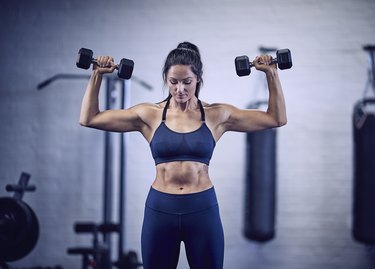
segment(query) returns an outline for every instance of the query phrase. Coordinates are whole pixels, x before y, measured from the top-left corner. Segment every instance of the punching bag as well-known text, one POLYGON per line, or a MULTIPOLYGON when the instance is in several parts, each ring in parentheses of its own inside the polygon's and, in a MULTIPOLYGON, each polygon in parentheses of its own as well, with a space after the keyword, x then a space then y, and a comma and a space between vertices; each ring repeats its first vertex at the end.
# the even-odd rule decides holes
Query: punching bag
POLYGON ((354 161, 353 198, 353 212, 352 235, 355 240, 368 245, 375 245, 375 99, 363 99, 356 104, 354 108, 353 119, 354 156, 353 161, 354 161))
POLYGON ((274 238, 275 234, 276 191, 276 129, 265 130, 246 134, 246 170, 245 189, 244 236, 248 239, 255 241, 262 242, 268 241, 274 238))

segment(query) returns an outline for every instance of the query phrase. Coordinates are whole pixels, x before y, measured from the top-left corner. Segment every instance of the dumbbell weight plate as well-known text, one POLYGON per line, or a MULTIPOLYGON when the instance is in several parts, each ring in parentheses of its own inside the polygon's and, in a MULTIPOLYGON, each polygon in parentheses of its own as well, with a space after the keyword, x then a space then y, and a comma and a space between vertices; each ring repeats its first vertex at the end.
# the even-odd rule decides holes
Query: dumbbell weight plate
POLYGON ((133 70, 134 66, 134 62, 131 60, 123 58, 124 59, 121 59, 118 69, 118 77, 122 78, 123 79, 130 79, 130 78, 132 75, 133 70))
POLYGON ((12 262, 20 259, 29 254, 36 244, 39 236, 39 224, 36 216, 33 210, 25 203, 23 201, 8 197, 0 198, 0 261, 12 262))
POLYGON ((278 64, 278 68, 281 70, 288 69, 292 67, 292 64, 291 53, 289 49, 281 49, 276 52, 276 56, 278 64))
POLYGON ((76 62, 76 66, 79 68, 86 69, 86 70, 90 68, 92 62, 93 56, 93 51, 89 49, 83 48, 81 48, 78 53, 78 57, 76 62))
POLYGON ((251 71, 250 69, 250 65, 248 56, 244 55, 245 56, 239 56, 235 58, 235 66, 236 72, 238 76, 245 76, 249 75, 251 71))

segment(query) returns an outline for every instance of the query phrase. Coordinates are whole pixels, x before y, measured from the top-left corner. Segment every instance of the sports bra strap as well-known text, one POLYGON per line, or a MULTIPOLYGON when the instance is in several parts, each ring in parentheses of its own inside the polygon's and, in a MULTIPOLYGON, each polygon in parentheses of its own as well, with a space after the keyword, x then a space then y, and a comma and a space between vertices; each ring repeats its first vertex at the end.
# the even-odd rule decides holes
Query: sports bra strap
MULTIPOLYGON (((172 96, 168 96, 166 104, 163 110, 162 119, 163 123, 166 119, 167 107, 168 109, 170 102, 170 100, 172 96)), ((204 122, 205 122, 205 114, 203 106, 200 100, 198 98, 198 104, 200 109, 201 115, 201 121, 204 122)))
POLYGON ((172 95, 168 96, 166 104, 163 110, 162 119, 163 123, 166 119, 166 115, 167 109, 169 106, 170 100, 172 96, 170 96, 172 95))
POLYGON ((198 102, 201 113, 201 121, 204 122, 205 122, 205 114, 203 106, 200 100, 198 98, 198 102))

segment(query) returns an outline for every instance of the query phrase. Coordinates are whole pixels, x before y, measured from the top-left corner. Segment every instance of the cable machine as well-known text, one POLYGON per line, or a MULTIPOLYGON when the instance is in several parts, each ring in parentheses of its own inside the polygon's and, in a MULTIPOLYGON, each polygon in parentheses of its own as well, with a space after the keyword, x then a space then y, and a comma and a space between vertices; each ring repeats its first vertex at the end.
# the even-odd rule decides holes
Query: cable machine
MULTIPOLYGON (((89 233, 93 234, 93 247, 87 248, 69 248, 67 253, 82 255, 83 268, 88 268, 89 263, 88 256, 91 255, 97 258, 103 253, 103 246, 105 250, 104 258, 101 259, 101 264, 99 268, 112 268, 111 261, 111 233, 115 232, 118 233, 118 258, 117 267, 122 268, 134 268, 141 265, 137 260, 137 254, 133 251, 125 252, 125 221, 126 183, 126 171, 125 167, 126 143, 124 133, 115 133, 106 131, 104 134, 104 154, 103 161, 104 165, 103 184, 103 201, 102 224, 90 223, 75 223, 75 233, 89 233), (119 188, 118 205, 118 223, 113 223, 113 201, 114 193, 113 186, 117 180, 119 188), (103 237, 103 242, 99 245, 97 236, 100 232, 103 237)), ((105 95, 105 109, 123 109, 129 106, 130 96, 130 81, 121 79, 113 75, 102 76, 106 86, 105 95)), ((89 79, 91 75, 69 74, 57 74, 42 82, 36 87, 39 91, 53 82, 60 79, 68 80, 77 79, 89 79)), ((152 86, 133 75, 131 79, 138 83, 144 88, 148 90, 152 90, 152 86)))

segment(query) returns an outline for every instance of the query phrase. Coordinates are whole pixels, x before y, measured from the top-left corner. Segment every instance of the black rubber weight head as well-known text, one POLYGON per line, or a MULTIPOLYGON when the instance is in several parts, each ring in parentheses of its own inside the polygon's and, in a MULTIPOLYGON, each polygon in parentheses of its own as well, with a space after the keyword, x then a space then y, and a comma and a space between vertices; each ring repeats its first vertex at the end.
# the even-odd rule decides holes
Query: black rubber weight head
POLYGON ((292 66, 292 62, 291 53, 289 49, 280 49, 282 50, 278 50, 276 54, 279 69, 283 70, 284 69, 290 69, 292 66))
POLYGON ((123 58, 124 59, 121 59, 118 70, 118 77, 122 78, 123 79, 130 79, 130 78, 132 75, 133 70, 134 66, 134 62, 131 60, 123 58))
POLYGON ((236 72, 238 76, 246 76, 250 74, 251 70, 250 71, 249 58, 246 56, 239 56, 235 58, 235 64, 236 72))
POLYGON ((81 48, 78 53, 78 57, 76 62, 76 66, 79 68, 85 69, 89 69, 92 62, 93 55, 93 51, 89 49, 83 48, 81 48))

